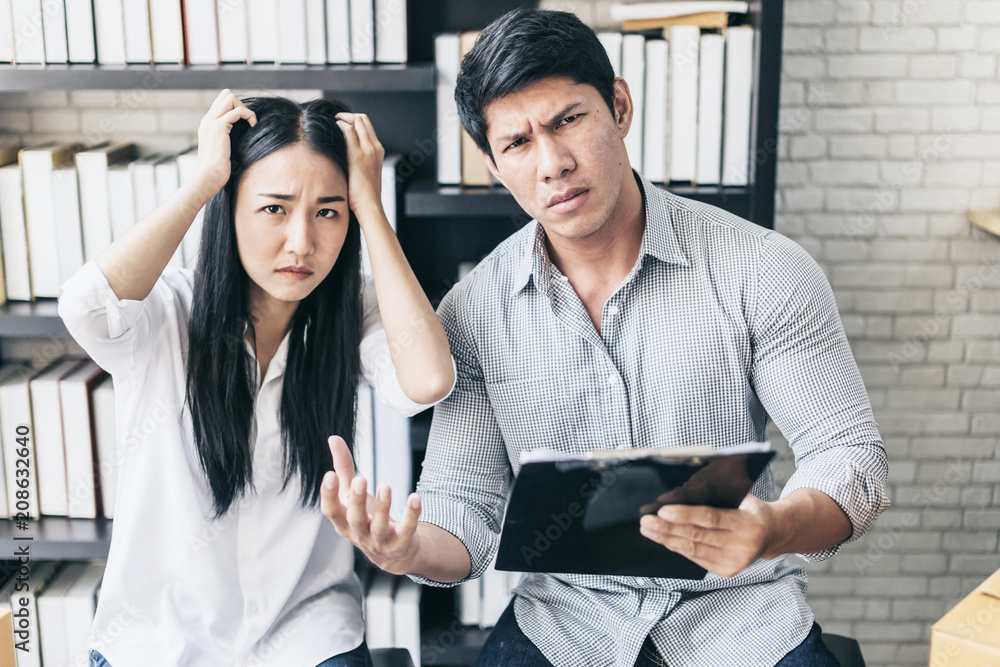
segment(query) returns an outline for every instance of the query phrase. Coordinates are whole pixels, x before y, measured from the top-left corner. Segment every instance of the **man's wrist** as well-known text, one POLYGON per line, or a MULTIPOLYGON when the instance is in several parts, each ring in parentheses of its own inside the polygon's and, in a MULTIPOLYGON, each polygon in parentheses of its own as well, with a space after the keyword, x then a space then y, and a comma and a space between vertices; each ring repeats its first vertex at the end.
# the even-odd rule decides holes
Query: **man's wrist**
POLYGON ((791 517, 789 513, 794 509, 780 500, 771 502, 764 502, 763 506, 767 522, 767 536, 761 558, 767 560, 777 558, 788 553, 788 527, 791 523, 791 517))

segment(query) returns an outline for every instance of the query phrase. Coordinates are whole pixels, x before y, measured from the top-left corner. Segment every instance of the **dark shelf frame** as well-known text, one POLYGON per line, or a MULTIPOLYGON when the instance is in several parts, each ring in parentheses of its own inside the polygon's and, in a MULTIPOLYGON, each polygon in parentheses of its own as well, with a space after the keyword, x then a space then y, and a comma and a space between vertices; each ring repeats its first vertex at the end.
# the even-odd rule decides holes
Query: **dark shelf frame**
MULTIPOLYGON (((517 216, 527 219, 527 215, 516 202, 510 192, 502 186, 484 187, 439 186, 432 179, 423 178, 414 181, 407 189, 404 197, 406 217, 504 217, 517 216)), ((701 201, 723 208, 743 217, 748 217, 753 199, 753 189, 748 187, 699 186, 672 183, 657 185, 676 195, 701 201)))
POLYGON ((226 64, 217 66, 143 65, 109 66, 91 65, 20 65, 0 67, 0 91, 13 91, 105 89, 198 89, 215 90, 223 88, 240 89, 308 89, 333 90, 343 93, 381 93, 434 92, 435 74, 433 63, 405 64, 312 65, 226 64))
POLYGON ((57 301, 53 299, 45 299, 32 302, 11 301, 0 307, 0 337, 27 337, 56 335, 61 336, 67 336, 68 332, 57 311, 57 301))
POLYGON ((18 549, 27 546, 31 559, 68 560, 86 560, 107 558, 111 541, 112 521, 107 519, 74 519, 59 517, 43 517, 38 520, 28 521, 26 530, 18 529, 14 521, 5 519, 0 520, 0 561, 16 559, 18 549))

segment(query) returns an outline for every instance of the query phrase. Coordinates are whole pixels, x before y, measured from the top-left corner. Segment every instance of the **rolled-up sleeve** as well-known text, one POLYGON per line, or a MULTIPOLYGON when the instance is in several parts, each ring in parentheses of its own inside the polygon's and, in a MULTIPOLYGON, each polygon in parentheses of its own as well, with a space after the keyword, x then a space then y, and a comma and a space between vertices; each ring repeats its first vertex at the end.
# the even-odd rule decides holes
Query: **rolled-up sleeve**
POLYGON ((96 363, 112 374, 120 374, 143 365, 150 346, 143 344, 159 326, 153 313, 157 311, 145 301, 118 299, 101 270, 94 261, 89 261, 62 285, 62 291, 58 301, 58 313, 70 334, 96 363))
MULTIPOLYGON (((756 306, 750 325, 753 348, 751 382, 764 408, 793 448, 796 470, 781 491, 782 498, 803 487, 818 490, 832 498, 848 516, 853 528, 846 544, 862 537, 889 504, 884 488, 888 470, 886 454, 860 373, 851 352, 828 281, 816 262, 796 243, 774 234, 763 241, 755 296, 756 306)), ((800 555, 807 560, 819 561, 839 552, 839 545, 820 552, 800 555)))
MULTIPOLYGON (((471 564, 470 579, 481 576, 491 563, 498 547, 504 507, 512 473, 505 445, 487 394, 483 374, 475 353, 473 336, 461 322, 457 302, 465 292, 453 289, 443 300, 438 312, 448 336, 456 366, 456 382, 453 393, 436 407, 421 475, 417 490, 422 500, 421 520, 446 530, 461 541, 469 553, 471 564)), ((435 586, 451 586, 462 582, 443 583, 411 576, 417 582, 435 586)))
MULTIPOLYGON (((360 348, 360 354, 362 374, 377 396, 388 406, 406 416, 412 416, 437 404, 437 402, 426 404, 417 403, 407 396, 401 387, 391 356, 387 336, 382 323, 378 303, 373 284, 369 280, 363 287, 364 316, 363 325, 363 336, 360 348)), ((453 370, 455 364, 452 358, 453 370)))

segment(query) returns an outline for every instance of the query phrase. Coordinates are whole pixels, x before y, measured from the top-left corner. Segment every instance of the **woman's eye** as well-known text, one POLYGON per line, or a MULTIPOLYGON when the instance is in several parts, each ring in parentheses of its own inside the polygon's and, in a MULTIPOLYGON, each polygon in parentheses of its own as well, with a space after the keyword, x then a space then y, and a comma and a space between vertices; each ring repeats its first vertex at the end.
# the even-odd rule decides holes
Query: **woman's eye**
POLYGON ((339 217, 340 213, 335 209, 323 209, 319 211, 318 216, 321 217, 333 219, 339 217))
POLYGON ((268 205, 261 210, 270 214, 277 214, 282 212, 282 207, 279 205, 268 205))

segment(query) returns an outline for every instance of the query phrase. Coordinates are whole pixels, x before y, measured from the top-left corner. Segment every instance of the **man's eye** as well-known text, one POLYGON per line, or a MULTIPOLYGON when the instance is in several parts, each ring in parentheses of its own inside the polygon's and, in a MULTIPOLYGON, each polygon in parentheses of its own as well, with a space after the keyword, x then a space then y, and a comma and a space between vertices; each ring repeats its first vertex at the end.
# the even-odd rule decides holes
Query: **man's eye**
POLYGON ((518 147, 523 144, 525 140, 523 138, 519 138, 508 146, 507 148, 509 149, 518 147))
POLYGON ((579 114, 575 114, 575 115, 568 116, 560 121, 559 125, 561 126, 564 125, 568 124, 574 121, 578 118, 579 114))

